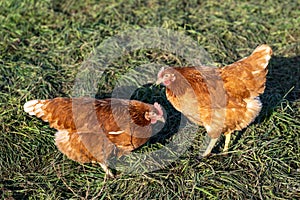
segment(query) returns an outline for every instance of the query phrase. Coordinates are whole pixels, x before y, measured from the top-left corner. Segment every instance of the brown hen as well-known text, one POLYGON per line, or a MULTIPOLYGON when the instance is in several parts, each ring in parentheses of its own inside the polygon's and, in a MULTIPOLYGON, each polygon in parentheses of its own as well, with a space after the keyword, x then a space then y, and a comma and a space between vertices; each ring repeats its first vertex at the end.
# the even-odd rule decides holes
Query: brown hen
POLYGON ((241 130, 250 124, 260 112, 262 105, 258 96, 264 92, 267 72, 267 66, 272 54, 271 48, 267 45, 261 45, 255 49, 253 53, 248 57, 242 59, 230 65, 221 68, 203 67, 177 67, 162 69, 158 74, 157 84, 163 83, 166 87, 166 94, 167 98, 176 109, 181 112, 190 120, 195 123, 205 127, 208 135, 212 138, 206 150, 201 156, 208 156, 211 152, 220 135, 224 132, 225 138, 224 152, 228 152, 228 146, 230 141, 231 133, 236 130, 241 130))
POLYGON ((98 100, 91 98, 57 98, 46 100, 32 100, 24 104, 24 110, 31 115, 35 115, 50 124, 50 127, 57 129, 58 131, 55 135, 55 143, 59 150, 72 160, 82 163, 95 162, 99 163, 106 173, 109 178, 114 176, 108 168, 108 159, 114 156, 121 156, 129 153, 142 145, 149 139, 152 134, 152 129, 151 124, 155 124, 159 120, 164 122, 163 111, 158 102, 153 105, 134 100, 108 99, 98 100))

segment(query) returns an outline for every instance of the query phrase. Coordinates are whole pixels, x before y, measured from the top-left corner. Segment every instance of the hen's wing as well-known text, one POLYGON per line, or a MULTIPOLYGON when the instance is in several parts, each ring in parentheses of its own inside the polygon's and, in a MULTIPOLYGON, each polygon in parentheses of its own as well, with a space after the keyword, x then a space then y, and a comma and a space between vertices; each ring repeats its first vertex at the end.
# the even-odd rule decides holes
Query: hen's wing
MULTIPOLYGON (((55 142, 60 151, 67 155, 71 159, 82 163, 95 161, 100 162, 104 162, 109 154, 111 153, 112 149, 107 146, 111 142, 106 138, 100 123, 99 122, 96 114, 94 105, 95 99, 87 98, 67 99, 69 98, 54 98, 56 99, 42 100, 34 100, 27 102, 24 106, 24 110, 30 114, 39 117, 50 124, 50 127, 57 129, 58 131, 55 135, 55 142), (94 144, 90 141, 97 141, 98 145, 96 149, 94 144), (91 135, 90 133, 97 133, 90 139, 91 135), (105 148, 107 155, 103 154, 105 148)), ((107 104, 106 100, 101 103, 107 104)))
POLYGON ((264 92, 266 79, 266 75, 268 71, 267 68, 268 63, 271 57, 272 52, 271 48, 267 45, 262 45, 257 47, 250 56, 240 60, 232 64, 227 66, 220 69, 221 76, 224 81, 226 90, 231 97, 242 99, 241 98, 255 97, 264 92))
POLYGON ((107 131, 107 137, 118 147, 119 151, 119 155, 126 154, 142 145, 151 137, 152 133, 152 129, 150 125, 150 121, 145 120, 145 112, 149 112, 151 109, 151 105, 138 101, 133 100, 129 101, 125 100, 120 100, 112 99, 112 106, 111 112, 112 112, 111 116, 113 116, 116 123, 119 128, 118 130, 111 130, 107 131))

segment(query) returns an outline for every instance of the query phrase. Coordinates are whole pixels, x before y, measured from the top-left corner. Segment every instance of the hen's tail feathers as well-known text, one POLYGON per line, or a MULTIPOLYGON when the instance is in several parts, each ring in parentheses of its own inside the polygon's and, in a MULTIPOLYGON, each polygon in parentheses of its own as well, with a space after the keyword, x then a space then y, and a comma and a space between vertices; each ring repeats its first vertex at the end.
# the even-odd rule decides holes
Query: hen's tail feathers
POLYGON ((50 127, 57 129, 74 129, 73 115, 72 110, 72 100, 67 98, 54 98, 56 99, 40 100, 33 100, 29 101, 24 104, 24 111, 30 114, 30 115, 34 115, 40 118, 44 121, 50 123, 50 127))
POLYGON ((45 115, 43 107, 47 102, 47 100, 33 100, 26 102, 24 105, 24 111, 28 113, 30 115, 34 115, 40 118, 44 116, 45 115))
POLYGON ((248 81, 244 80, 245 84, 246 83, 247 87, 251 94, 251 96, 255 97, 264 92, 266 79, 266 75, 268 71, 267 67, 272 54, 272 50, 269 46, 264 44, 265 45, 258 46, 253 52, 250 56, 243 59, 238 62, 240 66, 246 67, 248 71, 252 73, 253 77, 253 78, 249 79, 252 81, 248 81))
POLYGON ((272 54, 272 50, 269 46, 264 44, 265 45, 258 46, 249 57, 245 58, 244 61, 251 65, 253 71, 252 72, 253 74, 258 73, 266 69, 272 54))

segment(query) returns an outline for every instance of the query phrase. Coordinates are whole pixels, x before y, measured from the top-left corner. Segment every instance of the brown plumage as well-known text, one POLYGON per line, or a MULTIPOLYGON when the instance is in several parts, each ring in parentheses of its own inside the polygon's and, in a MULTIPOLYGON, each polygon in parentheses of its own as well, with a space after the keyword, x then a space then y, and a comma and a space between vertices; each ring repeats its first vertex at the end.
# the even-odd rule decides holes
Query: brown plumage
POLYGON ((98 100, 91 98, 57 98, 45 100, 32 100, 24 104, 24 110, 31 115, 35 115, 50 124, 50 127, 57 129, 58 131, 55 135, 55 143, 59 150, 72 160, 82 163, 95 162, 99 163, 109 177, 114 177, 108 168, 108 159, 113 156, 121 156, 127 154, 144 144, 152 134, 151 124, 155 124, 159 120, 164 121, 162 109, 158 103, 151 105, 135 100, 109 99, 98 100))
POLYGON ((224 151, 227 152, 231 134, 234 130, 241 130, 250 124, 260 112, 261 108, 261 103, 258 95, 264 93, 268 63, 271 57, 272 51, 270 47, 266 45, 261 45, 255 49, 251 55, 232 64, 221 68, 203 67, 177 67, 162 69, 158 74, 157 84, 163 83, 166 87, 166 95, 168 99, 176 109, 184 114, 190 120, 195 123, 205 127, 208 134, 212 139, 206 150, 202 156, 208 156, 220 136, 223 132, 226 137, 224 151))

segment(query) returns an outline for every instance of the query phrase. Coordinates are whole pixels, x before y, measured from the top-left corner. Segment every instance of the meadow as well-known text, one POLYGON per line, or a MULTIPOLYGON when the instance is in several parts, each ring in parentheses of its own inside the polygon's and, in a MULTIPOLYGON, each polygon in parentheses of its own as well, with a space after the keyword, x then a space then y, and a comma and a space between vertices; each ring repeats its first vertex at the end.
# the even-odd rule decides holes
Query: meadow
MULTIPOLYGON (((210 0, 196 1, 175 0, 151 1, 99 1, 93 0, 81 1, 69 0, 65 1, 51 0, 9 0, 0 2, 0 198, 5 199, 296 199, 300 198, 300 2, 295 0, 237 1, 230 0, 214 1, 210 0), (127 173, 120 170, 116 179, 104 180, 104 173, 100 166, 93 164, 79 164, 70 160, 58 151, 54 143, 55 130, 50 128, 48 124, 23 112, 23 105, 27 100, 92 95, 98 98, 110 96, 121 78, 125 81, 121 83, 125 85, 134 77, 141 77, 140 70, 152 65, 183 66, 193 63, 194 43, 210 55, 209 63, 218 67, 226 65, 248 55, 260 44, 269 44, 273 50, 273 55, 270 61, 265 93, 261 97, 264 107, 256 120, 246 129, 234 133, 228 155, 221 155, 224 140, 223 136, 214 150, 214 156, 202 159, 198 157, 203 148, 204 128, 189 128, 190 124, 166 101, 163 87, 143 85, 130 96, 132 98, 151 103, 158 101, 163 105, 168 114, 167 122, 162 131, 149 140, 135 155, 141 155, 161 149, 178 139, 192 136, 190 143, 177 159, 165 164, 150 158, 146 164, 156 166, 158 170, 144 171, 142 165, 137 172, 127 173), (153 32, 163 30, 168 38, 164 39, 153 32), (98 52, 99 57, 92 59, 93 52, 98 52), (125 46, 129 40, 133 40, 132 46, 125 46), (102 70, 101 66, 106 64, 110 66, 102 70), (89 90, 96 85, 97 91, 89 90), (86 70, 96 68, 96 72, 86 70)), ((139 160, 135 156, 121 159, 133 165, 139 165, 139 160)), ((120 97, 128 95, 119 92, 120 97)))

